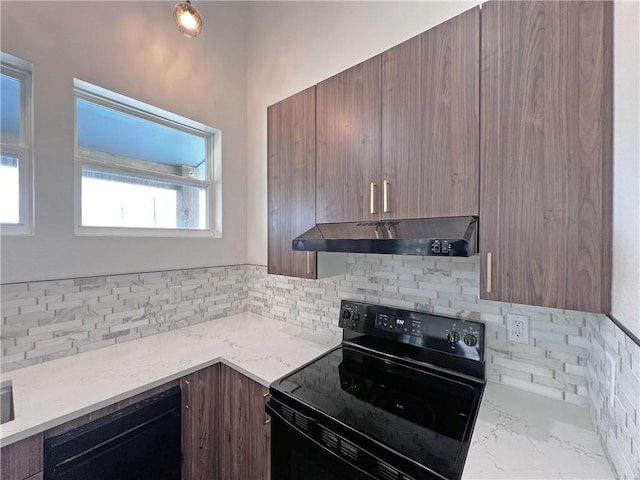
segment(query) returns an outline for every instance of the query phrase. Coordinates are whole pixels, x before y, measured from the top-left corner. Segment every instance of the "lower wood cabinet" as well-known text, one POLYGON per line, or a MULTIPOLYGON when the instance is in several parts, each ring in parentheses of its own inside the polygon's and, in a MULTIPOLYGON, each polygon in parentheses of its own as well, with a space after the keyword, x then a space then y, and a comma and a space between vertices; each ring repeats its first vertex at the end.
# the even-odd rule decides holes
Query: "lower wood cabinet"
POLYGON ((264 407, 268 389, 224 364, 218 364, 193 373, 181 379, 183 398, 183 480, 268 480, 270 476, 270 426, 264 407))
POLYGON ((35 480, 42 479, 43 459, 43 434, 41 433, 2 448, 0 455, 0 478, 3 480, 35 480))
POLYGON ((219 403, 218 399, 220 380, 220 363, 183 377, 180 382, 182 393, 183 408, 182 412, 183 480, 216 480, 220 478, 219 417, 219 403))
MULTIPOLYGON (((182 392, 182 422, 183 480, 270 480, 270 425, 264 406, 268 389, 224 364, 216 364, 183 377, 179 381, 182 392)), ((5 480, 42 480, 44 438, 56 436, 157 394, 178 384, 177 380, 124 400, 5 447, 1 448, 0 479, 5 480)))
POLYGON ((220 444, 221 458, 221 478, 225 480, 270 480, 270 431, 269 418, 266 414, 264 406, 268 389, 249 378, 222 364, 221 369, 220 398, 221 438, 220 444))

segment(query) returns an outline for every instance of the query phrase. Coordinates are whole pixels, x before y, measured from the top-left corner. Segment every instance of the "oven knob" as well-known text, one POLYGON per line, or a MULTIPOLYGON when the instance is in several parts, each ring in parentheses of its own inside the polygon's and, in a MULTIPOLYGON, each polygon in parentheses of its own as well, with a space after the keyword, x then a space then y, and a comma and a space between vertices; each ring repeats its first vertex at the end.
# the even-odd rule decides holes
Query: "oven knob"
POLYGON ((349 310, 345 309, 344 309, 342 314, 342 318, 345 319, 349 319, 351 315, 351 312, 349 310))
POLYGON ((454 331, 450 332, 448 332, 447 337, 447 341, 450 345, 454 345, 455 344, 460 340, 460 336, 458 332, 454 331))
POLYGON ((360 313, 356 311, 356 312, 353 313, 352 318, 352 323, 351 327, 354 331, 357 327, 360 319, 360 313))
POLYGON ((466 345, 469 346, 475 346, 478 342, 478 340, 476 336, 472 334, 466 334, 463 340, 466 345))

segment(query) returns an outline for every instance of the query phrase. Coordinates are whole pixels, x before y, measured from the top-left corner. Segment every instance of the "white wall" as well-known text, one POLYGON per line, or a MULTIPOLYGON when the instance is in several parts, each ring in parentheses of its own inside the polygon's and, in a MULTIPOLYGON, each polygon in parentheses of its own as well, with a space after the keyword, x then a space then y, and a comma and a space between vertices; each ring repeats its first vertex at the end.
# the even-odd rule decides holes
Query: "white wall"
POLYGON ((255 2, 249 7, 248 28, 248 159, 249 182, 248 219, 248 260, 250 264, 267 265, 267 187, 266 164, 267 153, 266 112, 268 106, 412 37, 480 3, 451 1, 437 2, 405 2, 397 1, 375 2, 329 2, 255 2))
POLYGON ((613 255, 612 315, 619 320, 640 338, 640 249, 638 245, 640 238, 640 3, 636 1, 616 2, 614 12, 614 220, 613 255))
POLYGON ((246 33, 246 4, 239 2, 199 2, 198 7, 204 16, 204 31, 197 37, 190 39, 179 33, 172 20, 173 2, 11 2, 2 0, 1 5, 1 50, 33 62, 35 143, 35 235, 28 237, 2 237, 1 254, 1 283, 106 274, 246 263, 246 33), (138 238, 109 238, 75 237, 73 219, 74 114, 72 94, 74 77, 87 81, 222 130, 223 164, 223 239, 138 238))
MULTIPOLYGON (((265 265, 267 260, 266 131, 266 107, 413 36, 473 6, 475 2, 258 2, 250 6, 248 25, 248 163, 249 168, 248 263, 265 265)), ((640 260, 638 244, 640 237, 640 199, 639 96, 640 86, 638 73, 640 48, 638 19, 640 3, 636 1, 617 1, 615 5, 615 50, 614 67, 615 89, 615 121, 614 154, 615 160, 613 296, 613 315, 640 336, 640 260)))

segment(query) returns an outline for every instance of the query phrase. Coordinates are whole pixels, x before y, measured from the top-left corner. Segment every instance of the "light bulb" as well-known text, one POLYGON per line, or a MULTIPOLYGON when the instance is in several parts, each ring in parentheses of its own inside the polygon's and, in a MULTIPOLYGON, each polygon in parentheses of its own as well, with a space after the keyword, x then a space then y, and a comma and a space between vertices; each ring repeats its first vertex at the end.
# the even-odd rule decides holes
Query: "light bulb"
POLYGON ((180 31, 187 37, 195 37, 202 29, 202 17, 196 8, 192 6, 189 0, 187 0, 176 4, 174 8, 174 20, 180 31))
POLYGON ((197 25, 197 21, 195 17, 189 12, 188 11, 184 11, 180 16, 180 21, 181 25, 188 29, 194 29, 197 25))

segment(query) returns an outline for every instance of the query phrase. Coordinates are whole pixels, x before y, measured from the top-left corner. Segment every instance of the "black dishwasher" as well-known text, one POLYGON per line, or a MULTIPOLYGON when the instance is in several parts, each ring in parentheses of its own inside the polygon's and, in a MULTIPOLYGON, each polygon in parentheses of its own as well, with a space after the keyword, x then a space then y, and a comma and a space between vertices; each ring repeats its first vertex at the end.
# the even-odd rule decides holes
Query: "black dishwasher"
POLYGON ((179 386, 171 389, 58 436, 46 439, 44 449, 44 480, 181 480, 181 398, 179 386))

